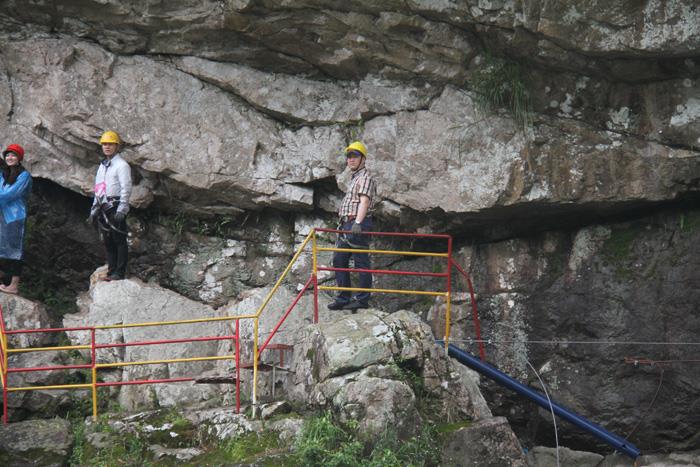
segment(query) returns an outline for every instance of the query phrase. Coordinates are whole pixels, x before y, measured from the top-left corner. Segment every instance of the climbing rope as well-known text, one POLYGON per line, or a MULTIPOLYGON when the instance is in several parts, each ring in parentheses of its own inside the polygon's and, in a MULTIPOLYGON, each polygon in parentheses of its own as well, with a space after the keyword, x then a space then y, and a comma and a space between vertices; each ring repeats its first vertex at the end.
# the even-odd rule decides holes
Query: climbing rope
POLYGON ((629 438, 636 430, 640 425, 644 419, 649 413, 655 402, 658 396, 663 383, 664 369, 663 367, 659 366, 660 374, 659 382, 654 396, 649 404, 638 421, 629 433, 625 436, 625 440, 629 439, 629 438))

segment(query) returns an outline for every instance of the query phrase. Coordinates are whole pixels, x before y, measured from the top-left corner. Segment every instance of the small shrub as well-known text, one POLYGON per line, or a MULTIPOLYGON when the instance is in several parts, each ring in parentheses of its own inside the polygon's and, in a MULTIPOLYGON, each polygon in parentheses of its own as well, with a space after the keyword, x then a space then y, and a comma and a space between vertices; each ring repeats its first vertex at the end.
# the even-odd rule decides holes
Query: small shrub
POLYGON ((526 72, 519 63, 501 58, 494 57, 486 52, 483 62, 473 74, 470 81, 471 88, 474 92, 477 106, 483 112, 489 112, 499 109, 506 109, 513 118, 523 129, 527 129, 532 123, 532 105, 530 95, 525 83, 526 72))
POLYGON ((364 443, 358 440, 357 423, 339 424, 334 422, 330 413, 325 414, 307 421, 295 446, 296 451, 293 457, 297 464, 313 466, 356 466, 385 467, 424 466, 438 465, 440 450, 436 429, 430 425, 425 426, 420 436, 400 441, 394 431, 389 428, 373 442, 364 443))

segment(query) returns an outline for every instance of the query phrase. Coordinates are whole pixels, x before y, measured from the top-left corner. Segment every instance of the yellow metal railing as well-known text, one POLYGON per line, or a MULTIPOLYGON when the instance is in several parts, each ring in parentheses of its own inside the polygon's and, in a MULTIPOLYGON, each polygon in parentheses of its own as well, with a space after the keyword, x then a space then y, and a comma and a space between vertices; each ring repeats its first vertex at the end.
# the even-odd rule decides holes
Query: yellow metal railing
MULTIPOLYGON (((159 380, 148 380, 113 383, 100 383, 96 375, 99 369, 157 364, 166 364, 201 361, 236 360, 237 409, 239 407, 240 361, 240 321, 253 320, 252 344, 253 362, 252 403, 257 404, 257 384, 260 355, 307 288, 313 288, 314 323, 318 321, 318 291, 340 291, 403 294, 444 297, 446 302, 445 349, 449 343, 451 312, 451 294, 452 238, 447 235, 413 234, 370 232, 365 234, 410 237, 430 237, 448 240, 448 251, 444 253, 391 250, 339 248, 335 247, 319 247, 317 234, 325 232, 341 234, 346 232, 329 229, 312 229, 295 253, 255 313, 245 315, 107 325, 73 328, 6 331, 0 307, 0 347, 2 354, 0 361, 0 370, 5 410, 4 417, 7 421, 7 392, 55 389, 92 389, 93 416, 97 417, 97 389, 103 386, 168 382, 192 381, 196 378, 174 378, 159 380), (236 322, 236 347, 233 355, 225 355, 104 363, 96 363, 96 351, 105 348, 185 342, 185 340, 140 342, 96 345, 95 332, 106 330, 216 322, 221 321, 236 322), (443 258, 447 261, 446 273, 427 273, 400 271, 367 270, 373 273, 385 273, 401 275, 420 275, 446 278, 445 290, 438 291, 325 286, 318 285, 318 271, 333 271, 339 268, 319 267, 317 255, 321 252, 341 252, 443 258), (45 370, 72 369, 90 370, 91 379, 90 383, 27 387, 8 387, 8 372, 40 371, 44 369, 8 369, 8 354, 13 353, 60 351, 65 350, 91 350, 92 364, 57 367, 46 367, 45 370), (311 277, 261 348, 259 338, 260 317, 291 270, 309 244, 311 244, 312 268, 311 277), (88 345, 24 348, 8 349, 8 334, 43 332, 71 331, 90 331, 92 342, 88 345)), ((234 336, 220 336, 209 338, 193 338, 191 342, 205 339, 212 340, 230 339, 234 336)))

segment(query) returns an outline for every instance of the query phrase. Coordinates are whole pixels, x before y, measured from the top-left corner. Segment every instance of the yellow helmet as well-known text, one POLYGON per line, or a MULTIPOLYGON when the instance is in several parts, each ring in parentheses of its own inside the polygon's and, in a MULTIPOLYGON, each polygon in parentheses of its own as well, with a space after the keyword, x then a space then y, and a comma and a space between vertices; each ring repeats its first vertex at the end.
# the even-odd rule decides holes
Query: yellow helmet
POLYGON ((110 143, 117 144, 121 144, 121 139, 117 132, 111 131, 105 131, 102 135, 100 139, 100 144, 110 143))
POLYGON ((365 146, 362 142, 358 141, 355 141, 345 148, 345 152, 346 154, 350 152, 355 151, 360 153, 364 156, 366 157, 367 155, 367 150, 365 146))

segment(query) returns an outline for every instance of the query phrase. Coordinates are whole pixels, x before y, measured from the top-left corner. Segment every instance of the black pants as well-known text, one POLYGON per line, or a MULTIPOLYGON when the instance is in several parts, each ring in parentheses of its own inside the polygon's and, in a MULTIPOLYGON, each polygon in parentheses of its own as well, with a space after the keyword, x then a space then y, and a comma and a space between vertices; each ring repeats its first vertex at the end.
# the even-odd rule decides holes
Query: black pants
POLYGON ((107 214, 111 225, 101 225, 101 235, 104 243, 108 268, 108 275, 113 277, 126 278, 126 272, 128 259, 127 226, 126 219, 120 222, 116 222, 113 215, 113 211, 107 214))
MULTIPOLYGON (((348 268, 352 257, 355 269, 371 269, 371 265, 369 253, 335 252, 332 261, 333 267, 338 268, 348 268)), ((350 248, 369 249, 370 237, 366 235, 340 234, 336 243, 336 248, 350 248)), ((338 287, 351 287, 351 282, 350 273, 346 271, 335 271, 336 282, 338 287)), ((358 288, 372 288, 372 273, 360 272, 359 274, 358 288)), ((354 299, 363 305, 367 306, 370 298, 370 292, 357 292, 354 299)), ((345 304, 351 301, 351 291, 340 291, 336 298, 336 302, 345 304)), ((366 232, 372 230, 372 219, 368 216, 361 224, 362 230, 366 232)), ((351 231, 354 220, 339 224, 339 230, 351 231)))

